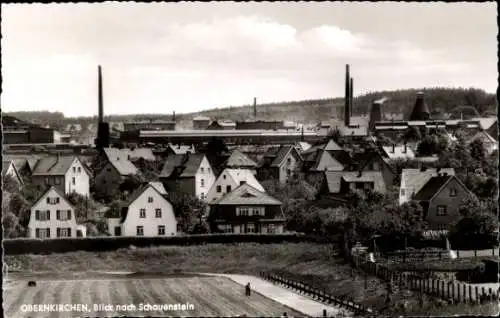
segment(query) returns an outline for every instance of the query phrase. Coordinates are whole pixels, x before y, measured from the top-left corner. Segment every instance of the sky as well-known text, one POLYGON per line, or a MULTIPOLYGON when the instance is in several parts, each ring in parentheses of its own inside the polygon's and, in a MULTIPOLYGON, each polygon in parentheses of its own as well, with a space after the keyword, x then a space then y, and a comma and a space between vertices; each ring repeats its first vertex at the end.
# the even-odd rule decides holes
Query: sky
POLYGON ((92 116, 97 114, 97 65, 103 66, 104 114, 187 113, 213 108, 251 104, 256 96, 258 103, 337 97, 344 96, 345 65, 350 64, 355 96, 374 91, 426 87, 476 87, 495 94, 497 87, 497 3, 403 3, 339 2, 215 3, 117 3, 104 3, 56 4, 2 4, 2 88, 1 103, 3 111, 45 110, 62 112, 67 116, 92 116))

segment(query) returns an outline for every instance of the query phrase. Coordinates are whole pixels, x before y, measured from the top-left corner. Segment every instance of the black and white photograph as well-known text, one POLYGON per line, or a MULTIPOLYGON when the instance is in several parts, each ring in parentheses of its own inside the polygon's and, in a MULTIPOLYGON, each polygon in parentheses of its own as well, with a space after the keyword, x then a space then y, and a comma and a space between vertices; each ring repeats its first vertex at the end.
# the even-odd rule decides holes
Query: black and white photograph
POLYGON ((339 317, 497 316, 500 311, 498 180, 498 30, 496 2, 143 2, 108 1, 100 3, 1 3, 2 254, 3 317, 339 317))

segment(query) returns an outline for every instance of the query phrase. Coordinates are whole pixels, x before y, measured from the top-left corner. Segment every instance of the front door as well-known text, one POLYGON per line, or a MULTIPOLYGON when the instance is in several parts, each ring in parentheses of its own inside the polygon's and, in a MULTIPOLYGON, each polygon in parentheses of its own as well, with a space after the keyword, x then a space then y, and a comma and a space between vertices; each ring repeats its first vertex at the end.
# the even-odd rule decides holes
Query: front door
POLYGON ((118 227, 115 227, 114 231, 114 235, 117 236, 121 236, 121 227, 117 226, 118 227))

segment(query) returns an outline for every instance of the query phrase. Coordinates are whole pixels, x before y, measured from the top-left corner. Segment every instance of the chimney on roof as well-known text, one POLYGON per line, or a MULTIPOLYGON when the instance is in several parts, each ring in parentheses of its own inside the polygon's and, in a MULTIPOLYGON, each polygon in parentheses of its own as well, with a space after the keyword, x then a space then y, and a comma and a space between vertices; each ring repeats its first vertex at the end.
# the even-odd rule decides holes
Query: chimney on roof
POLYGON ((350 86, 350 69, 349 64, 346 64, 345 85, 345 93, 344 120, 344 124, 345 126, 349 126, 350 122, 350 93, 351 95, 350 86))

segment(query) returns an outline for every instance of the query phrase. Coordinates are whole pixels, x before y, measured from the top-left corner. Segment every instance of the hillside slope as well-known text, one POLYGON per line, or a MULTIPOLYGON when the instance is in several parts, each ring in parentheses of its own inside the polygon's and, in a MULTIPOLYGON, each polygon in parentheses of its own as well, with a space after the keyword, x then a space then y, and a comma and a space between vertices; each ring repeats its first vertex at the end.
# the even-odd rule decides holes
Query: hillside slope
MULTIPOLYGON (((408 118, 415 101, 415 96, 418 91, 425 92, 427 103, 432 112, 434 117, 440 117, 458 106, 469 105, 477 109, 479 114, 496 114, 497 108, 497 102, 496 95, 487 93, 483 90, 477 89, 453 88, 426 88, 422 89, 410 89, 391 91, 374 92, 354 97, 353 115, 369 114, 371 103, 376 100, 386 96, 387 99, 383 106, 383 113, 388 114, 402 114, 404 118, 408 118)), ((257 119, 265 119, 284 120, 314 123, 334 117, 338 118, 343 116, 344 98, 319 99, 262 104, 257 105, 257 119)), ((194 113, 180 114, 175 115, 178 126, 187 129, 191 127, 191 121, 193 117, 200 115, 216 119, 245 120, 253 117, 253 105, 244 105, 242 106, 233 106, 222 108, 215 108, 194 113)), ((96 122, 98 117, 62 117, 60 113, 40 112, 34 111, 32 112, 12 112, 8 114, 23 120, 31 121, 36 117, 41 124, 49 124, 57 128, 70 123, 81 123, 85 125, 96 122)), ((106 121, 126 121, 150 119, 157 119, 172 120, 172 114, 138 114, 136 115, 116 115, 106 116, 106 121)))

